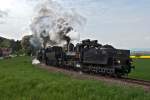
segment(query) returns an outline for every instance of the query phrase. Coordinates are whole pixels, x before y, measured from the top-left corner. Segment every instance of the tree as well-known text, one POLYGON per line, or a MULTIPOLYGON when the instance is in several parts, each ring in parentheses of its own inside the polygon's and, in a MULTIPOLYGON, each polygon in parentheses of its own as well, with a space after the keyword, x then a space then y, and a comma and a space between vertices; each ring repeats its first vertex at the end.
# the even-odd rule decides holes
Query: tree
POLYGON ((2 37, 0 37, 0 47, 3 48, 9 48, 10 46, 10 40, 2 37))
POLYGON ((27 55, 31 55, 32 53, 32 47, 30 43, 30 38, 33 36, 31 35, 26 35, 28 36, 24 36, 21 41, 21 45, 27 55))
POLYGON ((10 53, 15 54, 20 54, 21 52, 19 51, 22 51, 21 41, 18 40, 16 41, 12 39, 11 40, 6 38, 0 37, 0 48, 9 48, 13 51, 10 53))
POLYGON ((17 40, 18 41, 12 40, 10 40, 10 47, 8 48, 12 48, 12 53, 17 53, 21 51, 22 51, 21 41, 17 40))

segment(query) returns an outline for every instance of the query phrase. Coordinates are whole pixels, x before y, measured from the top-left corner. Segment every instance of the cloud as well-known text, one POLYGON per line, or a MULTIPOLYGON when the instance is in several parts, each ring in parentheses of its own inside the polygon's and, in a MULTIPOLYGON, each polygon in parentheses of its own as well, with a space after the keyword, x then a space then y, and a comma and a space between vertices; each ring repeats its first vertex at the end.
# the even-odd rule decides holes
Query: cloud
POLYGON ((150 36, 146 36, 144 39, 147 41, 150 41, 150 36))
POLYGON ((4 11, 0 10, 0 18, 3 18, 8 16, 8 12, 6 11, 4 11))
POLYGON ((5 18, 6 19, 7 16, 8 18, 8 12, 6 11, 0 10, 0 24, 4 24, 6 22, 5 18))
MULTIPOLYGON (((52 0, 56 2, 57 2, 66 9, 74 8, 76 12, 77 12, 83 16, 87 19, 87 22, 80 36, 82 40, 83 39, 90 38, 94 39, 98 39, 102 44, 106 44, 113 43, 115 47, 122 48, 120 47, 127 48, 135 48, 139 47, 144 48, 148 47, 150 43, 150 29, 149 31, 150 22, 149 17, 150 19, 150 12, 149 14, 150 9, 149 4, 150 6, 150 0, 52 0)), ((28 30, 23 27, 28 27, 30 21, 31 21, 32 17, 35 13, 35 9, 34 9, 37 4, 37 3, 45 1, 46 0, 1 0, 0 7, 0 35, 17 39, 21 39, 22 35, 21 33, 27 32, 28 30), (2 34, 2 33, 6 33, 7 34, 2 34), (6 11, 8 10, 9 12, 6 11)))

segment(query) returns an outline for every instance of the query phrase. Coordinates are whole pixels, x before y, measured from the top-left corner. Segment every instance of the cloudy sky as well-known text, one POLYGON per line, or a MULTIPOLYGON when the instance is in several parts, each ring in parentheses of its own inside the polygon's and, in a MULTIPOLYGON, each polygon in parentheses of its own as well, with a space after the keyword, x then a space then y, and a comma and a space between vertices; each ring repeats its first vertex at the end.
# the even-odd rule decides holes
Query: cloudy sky
MULTIPOLYGON (((87 21, 85 26, 81 33, 81 39, 86 38, 98 39, 100 43, 105 44, 111 44, 118 48, 150 48, 150 0, 53 0, 59 3, 64 7, 68 9, 72 8, 85 17, 87 21)), ((0 36, 3 36, 9 38, 17 39, 21 39, 24 35, 28 34, 28 27, 33 16, 36 8, 35 7, 37 3, 42 0, 0 0, 0 36)))

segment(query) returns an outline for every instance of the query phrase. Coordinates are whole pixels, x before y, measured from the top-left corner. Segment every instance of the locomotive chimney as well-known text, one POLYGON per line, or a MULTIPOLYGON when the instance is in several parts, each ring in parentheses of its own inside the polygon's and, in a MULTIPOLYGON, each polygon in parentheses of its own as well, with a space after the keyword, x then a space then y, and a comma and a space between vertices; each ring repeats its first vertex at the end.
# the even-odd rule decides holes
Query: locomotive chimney
POLYGON ((69 48, 70 42, 71 40, 69 36, 65 36, 65 34, 63 37, 65 41, 66 39, 67 44, 66 45, 67 52, 69 52, 69 48))
POLYGON ((68 38, 67 41, 67 52, 69 52, 70 42, 70 38, 68 38))

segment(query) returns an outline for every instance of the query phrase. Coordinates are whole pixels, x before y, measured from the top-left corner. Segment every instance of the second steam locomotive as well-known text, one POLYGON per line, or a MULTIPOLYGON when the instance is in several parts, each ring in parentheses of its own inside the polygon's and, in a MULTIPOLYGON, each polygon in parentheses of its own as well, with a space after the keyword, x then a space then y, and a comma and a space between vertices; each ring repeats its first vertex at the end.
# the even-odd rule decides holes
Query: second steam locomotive
POLYGON ((97 40, 93 40, 87 39, 88 40, 83 40, 82 43, 77 43, 75 47, 72 43, 68 43, 66 46, 62 47, 58 46, 49 47, 45 49, 41 49, 38 54, 38 59, 42 62, 46 63, 48 65, 63 67, 66 66, 73 69, 79 70, 85 72, 90 72, 100 74, 114 75, 119 77, 122 76, 127 75, 131 70, 133 68, 132 63, 132 59, 130 59, 130 50, 127 50, 117 49, 110 45, 103 45, 99 44, 97 40))

